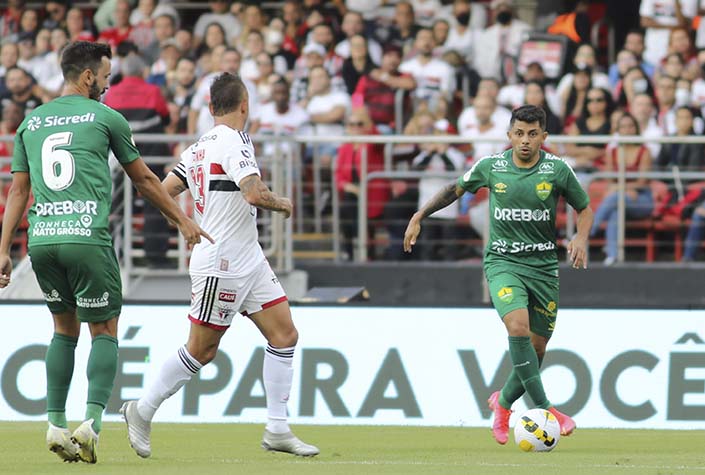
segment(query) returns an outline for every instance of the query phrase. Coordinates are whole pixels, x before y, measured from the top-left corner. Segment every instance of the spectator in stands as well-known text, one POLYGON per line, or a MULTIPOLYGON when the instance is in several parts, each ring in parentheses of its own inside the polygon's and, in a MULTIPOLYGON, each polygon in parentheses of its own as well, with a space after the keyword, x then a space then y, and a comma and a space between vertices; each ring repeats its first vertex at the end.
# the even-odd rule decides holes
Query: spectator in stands
POLYGON ((175 34, 174 38, 178 45, 179 50, 189 55, 193 58, 195 48, 194 44, 194 40, 193 33, 190 29, 181 29, 177 30, 175 34))
MULTIPOLYGON (((421 145, 421 153, 414 158, 412 164, 412 170, 425 172, 429 175, 420 179, 418 184, 419 196, 418 203, 425 203, 448 183, 448 178, 433 175, 445 172, 452 172, 456 174, 464 169, 466 158, 464 154, 451 144, 433 143, 425 143, 421 145)), ((459 251, 456 241, 459 234, 457 226, 457 220, 459 216, 459 207, 457 203, 436 212, 428 218, 429 227, 424 229, 426 238, 422 244, 419 255, 422 260, 445 260, 452 261, 457 259, 459 251)), ((435 121, 433 135, 442 136, 447 135, 447 127, 440 121, 435 121)), ((485 119, 490 120, 492 106, 487 104, 478 108, 478 113, 482 110, 486 110, 485 119)), ((491 102, 491 98, 483 97, 480 102, 491 102)), ((494 128, 493 124, 488 124, 489 127, 494 128)), ((478 146, 492 144, 478 144, 478 146)))
POLYGON ((255 59, 257 68, 257 77, 253 82, 256 88, 260 104, 265 104, 271 101, 272 85, 284 77, 274 73, 273 61, 272 57, 266 52, 262 50, 255 59))
POLYGON ((644 59, 654 65, 659 65, 668 48, 669 36, 671 28, 680 27, 688 28, 693 18, 697 13, 697 0, 642 0, 640 6, 641 26, 646 29, 644 59))
POLYGON ((478 31, 471 26, 472 8, 475 4, 471 5, 467 0, 454 0, 452 6, 452 14, 453 20, 448 35, 447 39, 443 45, 446 50, 453 50, 458 52, 469 64, 473 64, 473 60, 474 48, 476 48, 478 31))
POLYGON ((228 46, 228 38, 224 29, 219 23, 215 22, 206 27, 203 40, 199 45, 196 51, 196 55, 200 57, 205 51, 211 51, 218 46, 228 46))
POLYGON ((525 89, 525 95, 523 104, 533 105, 542 108, 546 114, 546 130, 549 134, 549 140, 551 135, 561 135, 563 128, 560 118, 554 114, 551 108, 547 103, 544 83, 540 81, 531 80, 526 83, 525 89))
POLYGON ((265 16, 261 8, 256 4, 250 4, 245 7, 242 14, 243 22, 243 27, 236 41, 235 46, 242 49, 246 49, 247 41, 251 32, 256 31, 260 32, 262 35, 266 33, 268 29, 265 16))
POLYGON ((656 95, 658 102, 658 124, 667 135, 672 135, 676 133, 675 108, 675 94, 677 78, 662 75, 657 79, 656 95))
POLYGON ((17 66, 8 70, 5 76, 6 86, 8 91, 0 96, 0 102, 3 107, 10 102, 17 104, 20 108, 24 117, 37 107, 42 104, 42 99, 34 95, 32 79, 28 72, 17 66))
POLYGON ((299 42, 305 33, 304 14, 301 3, 297 0, 285 0, 282 7, 282 18, 284 22, 284 38, 282 44, 283 49, 292 53, 293 55, 298 56, 300 51, 300 46, 299 42))
POLYGON ((350 40, 350 49, 351 53, 349 57, 344 61, 342 69, 342 77, 346 86, 347 92, 352 95, 356 88, 360 78, 370 73, 376 66, 369 54, 367 41, 363 35, 354 35, 350 40))
POLYGON ((579 117, 583 114, 583 107, 585 103, 588 90, 592 88, 592 81, 591 83, 592 72, 590 68, 577 69, 573 74, 572 83, 569 88, 560 93, 560 99, 561 109, 560 114, 565 129, 568 129, 575 121, 579 117))
MULTIPOLYGON (((290 102, 290 95, 289 84, 281 78, 272 85, 272 101, 261 106, 258 113, 258 117, 253 118, 249 133, 268 136, 292 136, 302 131, 303 126, 309 122, 309 114, 294 102, 290 102)), ((297 145, 296 143, 284 141, 277 143, 266 139, 263 144, 263 154, 269 157, 273 156, 277 148, 284 152, 292 152, 297 145)))
POLYGON ((685 77, 679 77, 676 83, 675 100, 675 104, 677 107, 682 106, 687 106, 689 107, 693 105, 692 98, 692 84, 690 80, 685 77))
POLYGON ((237 17, 230 13, 230 2, 227 0, 208 1, 210 12, 202 14, 198 19, 193 30, 195 46, 199 46, 205 36, 206 28, 212 23, 218 23, 228 34, 228 43, 235 41, 241 32, 242 28, 241 24, 237 17))
MULTIPOLYGON (((234 48, 226 48, 219 59, 216 58, 218 62, 217 70, 210 72, 202 78, 198 86, 191 103, 191 109, 189 113, 188 130, 190 134, 194 134, 201 136, 213 127, 213 119, 209 109, 210 97, 210 86, 212 82, 219 73, 227 72, 233 75, 238 75, 240 70, 241 56, 238 50, 234 48)), ((255 86, 248 80, 241 78, 248 91, 248 102, 250 114, 253 118, 257 116, 257 109, 258 99, 255 86)))
POLYGON ((343 59, 334 52, 335 44, 335 39, 333 31, 330 25, 323 23, 312 28, 309 41, 321 45, 325 50, 326 54, 324 58, 324 65, 331 77, 340 76, 342 68, 343 59))
POLYGON ((563 2, 562 10, 552 23, 547 29, 547 33, 555 35, 565 35, 571 42, 569 50, 572 51, 574 47, 583 43, 587 43, 591 41, 590 34, 590 20, 588 12, 589 5, 587 0, 580 0, 572 2, 563 2))
MULTIPOLYGON (((154 17, 153 23, 154 37, 152 42, 144 48, 141 52, 148 64, 158 62, 163 50, 163 46, 168 40, 173 40, 176 32, 176 21, 174 17, 168 14, 164 13, 154 17)), ((165 72, 161 67, 157 67, 153 74, 162 74, 165 72)), ((168 43, 173 45, 178 51, 178 44, 168 43)))
POLYGON ((196 67, 194 61, 187 57, 183 57, 178 60, 175 73, 172 77, 167 77, 167 97, 170 103, 174 104, 178 110, 177 115, 177 120, 173 132, 183 134, 188 132, 188 114, 190 110, 190 105, 195 92, 196 74, 196 67))
POLYGON ((172 37, 162 42, 160 46, 157 60, 152 65, 149 70, 149 74, 147 81, 152 84, 162 87, 166 86, 168 76, 174 75, 178 62, 183 53, 179 50, 177 41, 172 37))
MULTIPOLYGON (((661 150, 656 160, 658 168, 669 170, 677 166, 681 171, 702 171, 705 167, 705 145, 700 143, 667 143, 661 145, 661 150)), ((689 106, 681 106, 676 108, 675 119, 676 131, 674 135, 680 137, 686 137, 695 135, 694 128, 694 112, 689 106)))
MULTIPOLYGON (((627 34, 623 50, 632 53, 637 64, 646 74, 651 79, 653 78, 655 69, 654 66, 646 62, 642 58, 644 47, 644 33, 640 30, 632 30, 627 34)), ((628 65, 632 62, 625 56, 621 56, 621 51, 617 57, 617 62, 611 65, 608 72, 609 81, 611 88, 615 86, 619 80, 631 66, 628 65)))
MULTIPOLYGON (((611 265, 615 263, 617 258, 618 218, 618 204, 619 196, 616 183, 609 188, 607 196, 603 199, 595 213, 593 225, 590 235, 595 236, 599 231, 602 225, 606 222, 606 244, 605 248, 606 254, 604 265, 611 265)), ((625 194, 626 217, 633 219, 645 218, 651 215, 654 207, 654 203, 648 179, 642 177, 627 180, 625 194)), ((647 172, 651 171, 652 158, 647 147, 639 144, 623 144, 624 151, 625 169, 629 172, 647 172)), ((625 113, 618 122, 618 135, 627 136, 639 135, 640 131, 637 121, 632 115, 625 113)), ((615 171, 619 169, 617 160, 618 154, 616 148, 611 148, 608 153, 605 167, 605 171, 615 171)))
POLYGON ((582 70, 589 68, 591 72, 591 82, 592 86, 602 88, 609 89, 609 77, 598 69, 597 61, 594 48, 589 44, 584 44, 578 47, 573 61, 574 71, 563 76, 557 87, 557 92, 560 97, 568 90, 573 82, 573 76, 576 70, 582 70))
MULTIPOLYGON (((668 49, 669 55, 676 52, 682 60, 685 75, 690 79, 694 79, 699 73, 697 66, 696 52, 691 37, 691 32, 689 28, 677 27, 670 31, 668 49)), ((667 71, 666 74, 674 75, 667 71)))
POLYGON ((19 48, 16 43, 9 42, 1 44, 0 48, 0 96, 6 93, 8 89, 7 89, 5 77, 8 70, 17 66, 19 59, 19 48))
POLYGON ((25 9, 22 14, 20 21, 20 29, 19 33, 30 33, 35 36, 39 29, 39 16, 37 10, 31 9, 25 9))
POLYGON ((630 69, 639 66, 639 62, 635 53, 626 49, 622 49, 617 55, 616 62, 610 66, 609 73, 608 75, 610 88, 614 89, 630 69))
MULTIPOLYGON (((350 96, 344 92, 334 91, 331 86, 331 81, 327 70, 321 66, 316 66, 309 72, 309 85, 307 97, 299 103, 309 113, 311 133, 321 136, 341 136, 345 131, 344 125, 345 119, 348 115, 351 108, 350 96)), ((316 145, 319 160, 323 167, 328 167, 335 156, 339 144, 331 143, 316 145)), ((308 146, 307 151, 307 158, 312 158, 315 154, 313 146, 308 146)))
POLYGON ((20 28, 21 18, 25 10, 25 0, 8 0, 7 8, 0 17, 0 37, 4 40, 11 40, 14 35, 19 34, 21 30, 20 28))
POLYGON ((69 0, 49 0, 45 5, 46 16, 42 24, 42 27, 52 30, 56 28, 66 28, 66 16, 69 4, 69 0))
POLYGON ((516 64, 520 46, 526 33, 532 30, 530 25, 514 17, 512 0, 493 0, 490 5, 492 10, 492 17, 495 23, 481 32, 476 43, 477 51, 474 55, 474 67, 482 78, 491 77, 504 82, 513 82, 516 78, 516 64))
POLYGON ((444 45, 447 41, 450 28, 449 22, 446 19, 440 18, 434 21, 431 28, 433 34, 434 42, 436 46, 434 53, 435 57, 441 56, 446 51, 444 45))
POLYGON ((652 83, 642 69, 638 66, 634 66, 628 70, 622 79, 618 83, 615 88, 616 100, 618 106, 630 111, 634 97, 640 94, 647 94, 652 97, 655 97, 655 92, 652 83))
POLYGON ((441 9, 442 5, 439 0, 410 0, 415 13, 416 23, 421 26, 426 28, 430 28, 441 9))
POLYGON ((697 206, 693 212, 691 221, 685 239, 684 251, 682 259, 683 262, 692 262, 696 260, 700 248, 705 237, 705 202, 702 202, 697 206))
POLYGON ((66 27, 70 41, 72 42, 79 41, 95 41, 95 37, 92 29, 93 27, 91 23, 86 21, 84 17, 83 12, 80 8, 75 7, 68 10, 66 17, 66 27))
MULTIPOLYGON (((296 76, 292 84, 291 96, 293 101, 299 103, 307 97, 309 85, 309 72, 315 67, 324 66, 326 52, 324 47, 315 43, 310 43, 303 48, 302 56, 297 62, 297 66, 295 72, 296 76)), ((346 87, 344 82, 340 76, 333 76, 331 79, 331 86, 334 91, 346 91, 346 87)))
POLYGON ((98 42, 105 42, 111 46, 114 53, 118 45, 129 38, 130 34, 132 31, 132 26, 129 21, 132 8, 128 0, 117 0, 113 14, 114 22, 114 26, 101 31, 98 37, 98 42))
POLYGON ((686 64, 682 55, 678 53, 670 53, 665 56, 656 73, 657 78, 663 75, 675 78, 680 78, 684 73, 686 64))
MULTIPOLYGON (((343 143, 338 151, 335 181, 337 191, 340 195, 340 220, 343 237, 343 251, 348 261, 353 259, 353 240, 358 234, 357 230, 358 222, 358 202, 360 190, 361 162, 364 148, 366 153, 368 173, 384 170, 384 161, 383 146, 378 144, 343 143)), ((367 220, 374 220, 382 216, 385 205, 389 199, 389 186, 387 180, 375 179, 368 182, 367 199, 367 220)), ((355 108, 350 114, 346 123, 345 131, 346 135, 368 135, 376 133, 368 114, 364 108, 355 108)), ((368 225, 368 235, 372 235, 372 227, 368 225)), ((321 67, 314 71, 324 71, 321 67)), ((369 255, 374 258, 373 250, 369 255)))
POLYGON ((34 35, 29 32, 23 32, 18 35, 17 43, 19 55, 17 63, 18 66, 24 69, 36 80, 35 73, 41 63, 41 59, 35 56, 35 44, 34 35))
POLYGON ((415 47, 418 53, 415 57, 402 63, 400 67, 400 72, 411 74, 416 82, 417 86, 414 92, 414 97, 419 100, 428 101, 432 100, 434 95, 440 95, 450 100, 456 89, 455 73, 451 67, 445 62, 432 56, 435 45, 431 30, 423 28, 417 32, 415 47))
MULTIPOLYGON (((477 115, 473 106, 469 106, 462 112, 457 121, 459 134, 463 136, 470 134, 472 130, 476 127, 478 122, 477 115)), ((480 81, 477 93, 476 98, 486 96, 491 98, 496 105, 497 97, 499 92, 499 85, 497 80, 493 78, 485 78, 480 81)), ((507 124, 511 117, 511 113, 504 107, 497 105, 492 112, 492 122, 496 124, 507 124)))
POLYGON ((245 46, 243 50, 245 52, 240 70, 240 76, 254 82, 259 78, 259 69, 257 65, 257 56, 264 51, 264 46, 265 46, 263 34, 258 30, 250 30, 245 41, 245 46))
MULTIPOLYGON (((130 54, 121 62, 122 82, 109 88, 105 96, 104 103, 122 114, 128 122, 133 133, 164 133, 164 126, 168 123, 169 117, 168 106, 158 87, 147 83, 144 79, 146 64, 137 54, 130 54)), ((169 265, 166 256, 170 231, 166 221, 157 208, 148 203, 144 203, 144 248, 147 264, 152 267, 164 267, 169 265)), ((163 157, 171 154, 165 143, 136 143, 142 157, 163 157)), ((149 168, 162 180, 164 177, 164 164, 148 164, 149 168)))
POLYGON ((283 76, 287 76, 294 67, 297 57, 291 50, 285 47, 284 24, 280 18, 276 17, 270 21, 269 30, 264 37, 265 41, 265 51, 271 56, 273 63, 274 71, 283 76))
MULTIPOLYGON (((592 87, 588 91, 583 108, 583 112, 568 129, 568 134, 575 136, 610 135, 611 131, 610 117, 614 109, 614 103, 610 93, 605 89, 592 87)), ((574 169, 584 171, 598 169, 603 162, 605 152, 605 144, 586 144, 576 143, 574 144, 566 144, 566 153, 575 160, 574 169)))
MULTIPOLYGON (((339 42, 335 48, 335 53, 343 59, 349 58, 351 54, 351 39, 356 35, 364 35, 365 27, 363 16, 358 12, 350 10, 344 15, 341 27, 342 31, 345 35, 345 39, 339 42)), ((371 38, 367 40, 367 49, 372 60, 376 65, 381 64, 382 54, 382 46, 375 40, 371 38)))
POLYGON ((506 122, 495 122, 493 119, 497 105, 495 99, 489 95, 479 95, 473 102, 473 109, 475 113, 476 123, 467 124, 459 131, 461 136, 465 137, 471 142, 472 148, 472 156, 474 160, 487 156, 502 152, 507 148, 506 133, 506 122), (499 141, 483 141, 482 138, 503 139, 499 141))
POLYGON ((402 126, 395 123, 395 98, 397 90, 411 91, 417 86, 411 74, 400 73, 399 68, 401 61, 401 49, 390 45, 384 51, 380 67, 372 70, 368 74, 361 77, 353 94, 352 101, 355 105, 366 105, 371 119, 379 132, 386 134, 392 133, 396 125, 402 126))
POLYGON ((515 84, 505 84, 499 91, 497 97, 497 103, 512 110, 523 105, 526 94, 526 85, 531 81, 539 82, 543 86, 545 99, 551 110, 555 112, 560 110, 560 101, 557 93, 553 85, 548 83, 542 65, 538 62, 531 62, 526 67, 526 69, 522 76, 523 81, 515 84))
POLYGON ((413 46, 418 31, 420 27, 416 24, 414 8, 410 1, 402 0, 396 4, 392 27, 388 28, 377 28, 376 34, 381 44, 390 44, 401 49, 402 53, 402 58, 407 58, 413 46))
MULTIPOLYGON (((658 138, 663 136, 663 130, 657 125, 656 115, 653 96, 646 93, 642 93, 634 96, 631 105, 630 112, 636 119, 643 137, 647 137, 658 138)), ((644 144, 648 147, 652 157, 658 157, 661 149, 661 144, 656 142, 648 142, 644 144)))

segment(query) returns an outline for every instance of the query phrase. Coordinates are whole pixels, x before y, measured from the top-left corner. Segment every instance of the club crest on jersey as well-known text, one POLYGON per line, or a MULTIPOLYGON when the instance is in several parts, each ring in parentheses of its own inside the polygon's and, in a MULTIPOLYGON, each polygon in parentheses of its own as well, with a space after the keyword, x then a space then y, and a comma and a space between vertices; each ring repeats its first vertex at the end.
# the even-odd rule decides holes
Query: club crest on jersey
POLYGON ((552 189, 552 185, 544 180, 536 185, 536 193, 540 200, 544 201, 550 196, 552 189))
POLYGON ((507 185, 501 182, 494 185, 494 189, 495 193, 506 193, 507 185))
POLYGON ((498 291, 497 295, 502 302, 508 304, 512 302, 514 297, 512 288, 508 287, 503 287, 498 291))

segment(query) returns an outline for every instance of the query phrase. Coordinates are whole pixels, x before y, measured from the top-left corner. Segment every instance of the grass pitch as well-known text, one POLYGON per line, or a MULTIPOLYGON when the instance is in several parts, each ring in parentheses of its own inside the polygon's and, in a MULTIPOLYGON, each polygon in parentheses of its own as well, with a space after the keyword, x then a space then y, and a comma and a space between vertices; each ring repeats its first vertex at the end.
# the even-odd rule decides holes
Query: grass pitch
POLYGON ((125 424, 106 423, 101 434, 97 465, 65 464, 47 450, 44 441, 46 423, 4 423, 0 424, 0 474, 109 474, 148 475, 200 474, 209 475, 243 473, 248 475, 263 474, 520 474, 617 474, 630 475, 705 474, 705 431, 664 431, 579 429, 571 436, 563 439, 552 453, 522 453, 511 441, 505 446, 496 445, 487 428, 445 428, 342 426, 297 426, 294 431, 304 440, 319 446, 322 455, 307 459, 263 451, 259 445, 264 426, 244 424, 155 424, 153 429, 152 458, 145 460, 138 458, 128 445, 125 424))

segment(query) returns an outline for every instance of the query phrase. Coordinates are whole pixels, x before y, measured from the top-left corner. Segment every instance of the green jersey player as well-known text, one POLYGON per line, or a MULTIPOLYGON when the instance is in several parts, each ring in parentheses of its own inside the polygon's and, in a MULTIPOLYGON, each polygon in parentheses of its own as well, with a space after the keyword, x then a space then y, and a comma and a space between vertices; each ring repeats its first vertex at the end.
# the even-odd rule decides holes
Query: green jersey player
POLYGON ((0 243, 0 288, 9 285, 12 265, 9 253, 12 237, 25 211, 31 190, 35 201, 29 212, 28 245, 34 271, 54 321, 54 335, 46 354, 48 432, 47 441, 49 449, 67 461, 96 462, 96 447, 103 411, 111 394, 118 361, 117 322, 122 303, 120 272, 108 228, 112 186, 108 157, 110 149, 141 193, 177 225, 189 244, 199 243, 201 235, 209 237, 181 211, 140 157, 132 139, 130 128, 123 116, 98 102, 109 83, 111 50, 107 45, 77 42, 65 47, 60 64, 66 84, 62 96, 36 109, 28 115, 17 130, 12 163, 13 181, 7 200, 0 243), (92 345, 87 365, 88 391, 85 421, 72 434, 67 427, 65 407, 74 365, 74 354, 82 322, 87 322, 92 338, 92 345))
POLYGON ((573 419, 555 409, 546 397, 539 371, 546 347, 554 329, 558 307, 558 264, 555 239, 556 208, 560 196, 564 196, 569 204, 578 211, 577 233, 567 248, 574 268, 586 268, 587 237, 593 220, 588 198, 569 165, 561 159, 540 149, 547 136, 545 112, 540 108, 526 105, 513 111, 508 135, 512 148, 503 153, 482 158, 455 183, 444 188, 410 219, 405 235, 404 250, 410 252, 421 230, 421 221, 436 211, 449 205, 466 192, 474 193, 483 186, 490 189, 490 239, 485 251, 484 268, 493 304, 507 329, 513 370, 501 391, 494 392, 488 401, 494 413, 493 436, 501 445, 507 442, 512 404, 527 391, 537 407, 549 410, 560 422, 562 435, 569 435, 576 428, 573 419))

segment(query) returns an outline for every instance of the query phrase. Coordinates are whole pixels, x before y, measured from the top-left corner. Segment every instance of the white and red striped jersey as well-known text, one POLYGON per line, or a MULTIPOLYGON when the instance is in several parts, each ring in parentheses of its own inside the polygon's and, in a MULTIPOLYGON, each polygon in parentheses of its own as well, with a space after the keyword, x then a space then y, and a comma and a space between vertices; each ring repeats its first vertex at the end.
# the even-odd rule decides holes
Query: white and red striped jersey
POLYGON ((190 191, 194 201, 195 220, 214 239, 215 245, 204 239, 193 248, 189 269, 191 274, 235 278, 248 275, 266 258, 258 241, 258 233, 256 225, 257 209, 244 199, 239 186, 242 179, 255 174, 261 177, 250 137, 244 132, 222 125, 217 125, 182 153, 180 162, 171 173, 180 178, 190 191))

